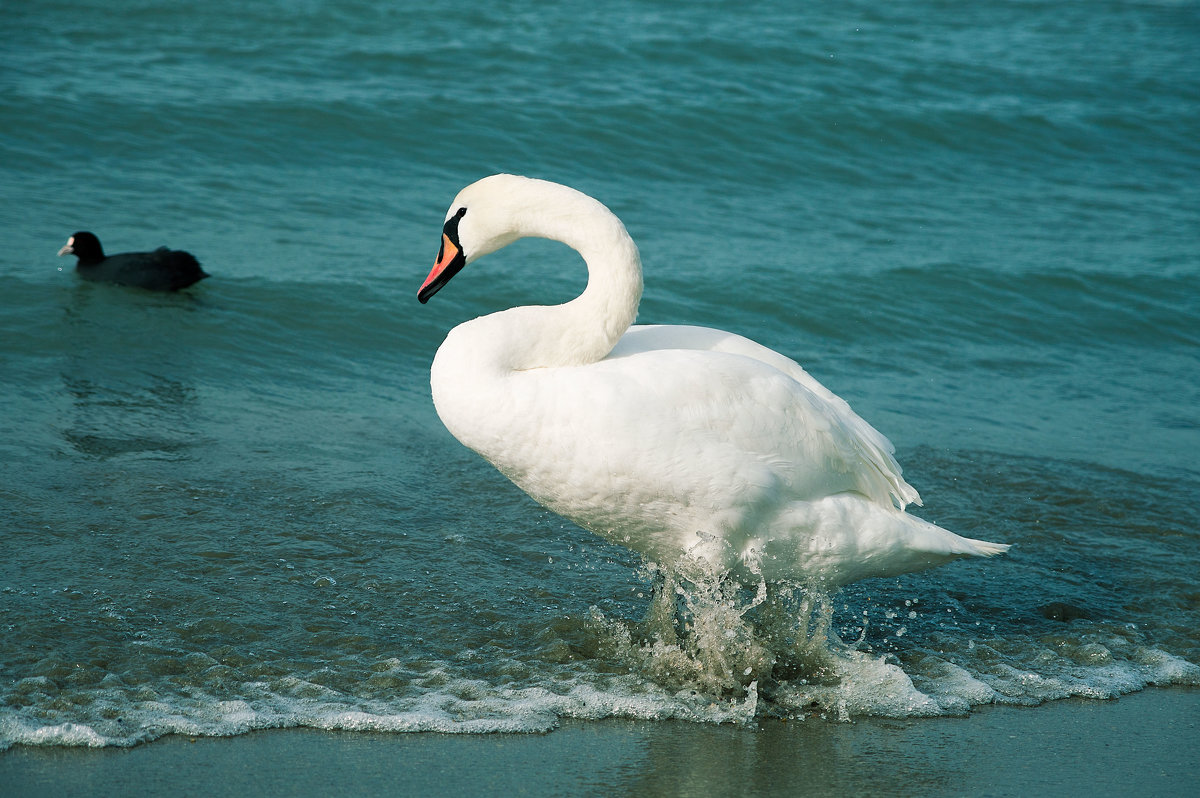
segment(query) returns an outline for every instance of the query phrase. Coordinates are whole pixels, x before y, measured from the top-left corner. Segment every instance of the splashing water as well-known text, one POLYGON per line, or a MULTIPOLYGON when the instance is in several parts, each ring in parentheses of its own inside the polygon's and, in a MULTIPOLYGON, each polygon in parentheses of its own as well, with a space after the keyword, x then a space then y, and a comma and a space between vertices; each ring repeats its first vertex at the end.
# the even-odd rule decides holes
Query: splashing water
POLYGON ((828 591, 796 583, 768 583, 751 564, 759 582, 750 589, 701 558, 686 556, 668 569, 651 563, 645 570, 655 586, 647 615, 640 624, 611 619, 593 607, 591 620, 601 641, 601 653, 621 662, 648 680, 679 695, 690 693, 720 698, 739 708, 729 720, 748 723, 760 714, 793 717, 816 713, 844 720, 859 714, 907 715, 943 713, 943 708, 919 691, 898 664, 861 649, 865 632, 853 643, 845 643, 834 630, 834 603, 828 591))
POLYGON ((599 643, 598 655, 617 661, 634 674, 689 704, 706 697, 728 710, 722 720, 748 724, 760 716, 799 718, 814 715, 844 721, 863 716, 910 717, 968 713, 972 706, 991 703, 1032 704, 1072 695, 1105 699, 1151 684, 1200 683, 1200 668, 1149 645, 1135 630, 1098 626, 1094 633, 1067 637, 1014 635, 995 637, 992 625, 985 636, 963 638, 950 606, 943 609, 956 633, 953 640, 945 637, 945 619, 927 620, 916 612, 916 600, 907 600, 904 618, 889 610, 883 616, 895 625, 890 640, 871 628, 867 610, 842 633, 858 634, 850 643, 835 629, 835 594, 815 585, 765 581, 756 563, 747 563, 758 582, 749 587, 707 559, 689 554, 667 567, 649 563, 644 575, 655 587, 645 619, 638 623, 608 618, 597 608, 591 609, 591 625, 599 643), (919 629, 923 642, 911 641, 908 624, 919 629), (1041 664, 1032 671, 1018 665, 1028 659, 1041 664))

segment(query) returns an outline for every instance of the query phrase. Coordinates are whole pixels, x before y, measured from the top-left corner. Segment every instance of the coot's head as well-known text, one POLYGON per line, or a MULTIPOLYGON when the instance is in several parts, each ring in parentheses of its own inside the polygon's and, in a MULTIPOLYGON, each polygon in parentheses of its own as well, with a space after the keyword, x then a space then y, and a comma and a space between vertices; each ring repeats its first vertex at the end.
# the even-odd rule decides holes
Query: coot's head
POLYGON ((82 262, 86 263, 99 261, 105 258, 100 242, 96 236, 90 232, 81 231, 73 234, 58 252, 59 256, 74 254, 82 262))

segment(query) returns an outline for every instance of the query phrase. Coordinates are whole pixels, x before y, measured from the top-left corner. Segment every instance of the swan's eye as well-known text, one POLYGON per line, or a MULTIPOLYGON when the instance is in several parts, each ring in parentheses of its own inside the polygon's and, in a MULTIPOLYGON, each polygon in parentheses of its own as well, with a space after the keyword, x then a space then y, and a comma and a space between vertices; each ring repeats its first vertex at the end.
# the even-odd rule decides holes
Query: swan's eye
MULTIPOLYGON (((458 229, 459 222, 466 213, 466 207, 460 207, 451 217, 446 220, 443 229, 443 251, 445 246, 445 240, 451 242, 456 248, 460 248, 458 229)), ((439 252, 438 262, 441 261, 443 253, 439 252)))

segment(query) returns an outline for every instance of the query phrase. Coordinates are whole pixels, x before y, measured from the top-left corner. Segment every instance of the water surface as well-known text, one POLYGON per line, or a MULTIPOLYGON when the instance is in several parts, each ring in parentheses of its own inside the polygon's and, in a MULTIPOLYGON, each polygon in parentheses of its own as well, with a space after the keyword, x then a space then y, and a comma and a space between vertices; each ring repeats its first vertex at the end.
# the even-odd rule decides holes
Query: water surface
MULTIPOLYGON (((148 1, 7 4, 0 16, 0 450, 0 743, 126 746, 174 732, 221 735, 274 726, 381 730, 542 731, 569 717, 752 723, 761 717, 959 715, 988 702, 1027 704, 1200 682, 1199 370, 1200 16, 1194 3, 815 4, 534 3, 383 5, 345 0, 192 7, 148 1), (621 216, 641 248, 647 277, 641 321, 713 325, 747 335, 795 358, 891 439, 929 519, 965 535, 1015 544, 1008 557, 854 585, 810 609, 799 662, 741 677, 689 665, 679 648, 642 644, 653 579, 639 558, 543 511, 443 430, 429 401, 428 366, 443 335, 460 320, 517 303, 566 301, 583 287, 582 264, 553 242, 526 241, 476 264, 425 307, 414 296, 436 253, 445 208, 461 186, 499 170, 563 181, 596 196, 621 216), (172 297, 79 282, 55 251, 77 229, 92 229, 112 252, 169 245, 196 253, 213 279, 172 297)), ((747 595, 714 592, 690 597, 740 642, 728 666, 756 645, 747 595)))

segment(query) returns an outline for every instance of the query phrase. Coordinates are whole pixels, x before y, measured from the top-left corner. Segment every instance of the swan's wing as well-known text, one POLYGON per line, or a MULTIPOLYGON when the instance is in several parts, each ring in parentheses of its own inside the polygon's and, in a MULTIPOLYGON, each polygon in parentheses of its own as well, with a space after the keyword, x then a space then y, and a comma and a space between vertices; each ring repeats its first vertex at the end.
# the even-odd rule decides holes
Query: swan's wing
MULTIPOLYGON (((796 422, 809 425, 810 432, 821 436, 822 456, 830 458, 832 467, 855 473, 859 491, 882 504, 894 504, 902 509, 909 503, 922 504, 918 492, 903 479, 901 468, 893 456, 894 448, 890 441, 854 412, 845 401, 828 390, 794 361, 747 338, 716 329, 688 326, 664 325, 640 325, 631 328, 615 347, 609 358, 619 358, 666 350, 695 350, 727 354, 752 359, 789 378, 795 384, 783 390, 790 395, 796 422)), ((775 393, 772 401, 782 401, 782 394, 775 393)), ((766 412, 778 412, 778 408, 762 408, 766 412)), ((738 401, 754 400, 744 396, 738 401)))

